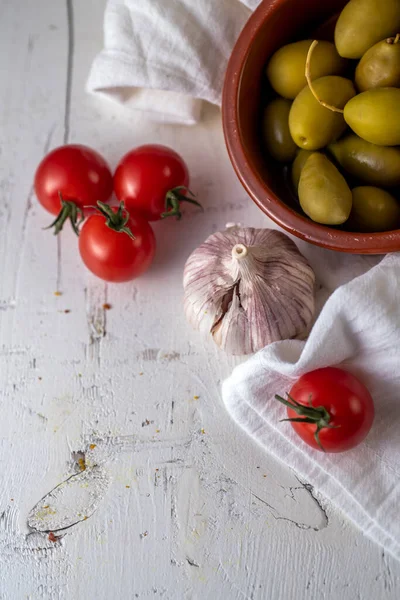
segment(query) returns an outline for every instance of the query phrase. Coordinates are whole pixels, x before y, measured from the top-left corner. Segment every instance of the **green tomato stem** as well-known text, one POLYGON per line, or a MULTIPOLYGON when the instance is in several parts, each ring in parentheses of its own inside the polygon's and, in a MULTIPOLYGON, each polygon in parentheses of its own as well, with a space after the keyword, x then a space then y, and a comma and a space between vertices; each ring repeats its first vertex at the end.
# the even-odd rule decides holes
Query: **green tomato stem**
POLYGON ((203 211, 202 205, 194 199, 195 195, 187 187, 183 186, 178 186, 167 192, 165 199, 165 212, 161 214, 161 218, 165 218, 173 216, 177 216, 177 220, 180 220, 182 216, 180 209, 180 202, 187 202, 197 206, 203 211), (181 193, 181 190, 183 190, 188 194, 192 196, 192 199, 186 195, 181 193))
POLYGON ((316 430, 314 434, 314 437, 321 450, 326 452, 321 443, 319 435, 321 430, 326 429, 336 428, 341 426, 330 425, 331 416, 327 409, 322 406, 314 407, 311 403, 311 394, 309 398, 308 406, 301 404, 288 394, 287 393, 288 400, 287 400, 276 394, 274 398, 292 410, 301 417, 297 418, 291 418, 281 419, 281 421, 285 421, 309 423, 316 425, 316 430))
POLYGON ((79 228, 84 219, 84 215, 82 210, 72 201, 68 201, 63 199, 61 191, 58 192, 61 205, 61 209, 55 220, 48 226, 43 229, 49 229, 54 227, 54 235, 58 235, 59 232, 62 231, 64 224, 68 219, 75 234, 79 237, 79 228))
POLYGON ((129 212, 125 209, 124 202, 120 202, 119 206, 117 211, 114 211, 111 206, 100 201, 97 201, 97 206, 93 207, 101 214, 105 217, 107 226, 114 231, 124 233, 128 235, 132 240, 135 240, 135 237, 130 229, 127 225, 130 217, 129 212))

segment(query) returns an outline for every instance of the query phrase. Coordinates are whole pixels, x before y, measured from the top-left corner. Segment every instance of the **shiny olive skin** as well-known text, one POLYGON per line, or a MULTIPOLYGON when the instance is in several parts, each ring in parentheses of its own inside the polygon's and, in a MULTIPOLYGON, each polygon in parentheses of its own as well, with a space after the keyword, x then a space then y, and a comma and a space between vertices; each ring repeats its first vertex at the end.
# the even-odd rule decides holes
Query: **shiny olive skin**
POLYGON ((347 173, 356 177, 367 184, 388 187, 400 185, 400 148, 376 145, 366 141, 354 134, 350 134, 331 144, 328 148, 330 152, 347 173))
POLYGON ((355 230, 363 232, 377 232, 393 230, 399 227, 400 223, 400 205, 390 193, 380 188, 369 186, 362 186, 352 189, 353 199, 353 204, 349 223, 355 230))
POLYGON ((298 149, 296 157, 292 165, 291 172, 291 179, 293 187, 296 193, 298 192, 298 188, 301 172, 307 160, 314 152, 308 150, 298 149))
POLYGON ((314 221, 322 224, 331 225, 339 225, 344 223, 348 218, 350 214, 352 205, 352 193, 344 178, 337 169, 326 156, 320 153, 313 153, 307 160, 301 172, 298 190, 300 204, 304 212, 314 221))
POLYGON ((363 56, 357 66, 355 73, 355 82, 358 89, 361 92, 378 87, 400 87, 400 34, 396 37, 388 38, 379 42, 370 48, 363 56))
POLYGON ((375 44, 385 38, 395 35, 400 29, 400 0, 350 0, 343 9, 336 24, 334 37, 337 50, 340 56, 351 59, 357 59, 362 57, 365 52, 375 44))
POLYGON ((386 88, 376 88, 368 90, 359 94, 350 100, 344 108, 344 118, 346 122, 357 135, 365 140, 378 145, 393 146, 400 145, 400 89, 388 87, 386 88))
MULTIPOLYGON (((272 87, 281 96, 290 99, 294 99, 301 90, 306 86, 305 69, 307 53, 313 40, 302 40, 282 47, 273 54, 267 66, 267 76, 272 87)), ((318 45, 313 52, 311 66, 311 78, 316 79, 326 75, 339 74, 343 72, 346 66, 346 61, 339 56, 334 45, 326 41, 320 41, 318 45)))
MULTIPOLYGON (((307 85, 298 95, 293 102, 289 116, 289 127, 292 138, 299 147, 308 150, 317 150, 328 145, 339 137, 347 128, 342 113, 334 112, 320 104, 307 85)), ((339 76, 326 76, 313 81, 313 87, 319 98, 332 106, 342 109, 355 94, 355 89, 351 81, 339 76)))
POLYGON ((264 143, 270 155, 276 160, 282 162, 288 162, 293 160, 296 154, 297 147, 292 138, 289 130, 288 119, 291 106, 291 101, 283 98, 276 98, 265 107, 262 126, 264 143))

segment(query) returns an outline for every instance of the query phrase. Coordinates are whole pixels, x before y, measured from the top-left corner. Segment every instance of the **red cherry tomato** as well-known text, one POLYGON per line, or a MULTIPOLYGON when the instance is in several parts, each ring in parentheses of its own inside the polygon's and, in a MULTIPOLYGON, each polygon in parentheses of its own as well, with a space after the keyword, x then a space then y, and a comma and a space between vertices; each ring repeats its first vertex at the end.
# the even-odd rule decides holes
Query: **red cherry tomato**
POLYGON ((374 419, 374 406, 372 398, 366 387, 351 373, 335 367, 328 367, 312 371, 304 375, 293 385, 286 401, 279 396, 275 397, 287 406, 288 419, 296 432, 308 445, 315 449, 330 452, 341 452, 353 448, 362 442, 370 430, 374 419))
POLYGON ((79 238, 79 250, 83 261, 87 268, 100 278, 112 282, 122 282, 132 280, 146 271, 150 266, 153 260, 156 246, 155 238, 152 228, 140 215, 127 213, 122 207, 110 207, 104 204, 98 203, 101 211, 88 217, 81 230, 79 238))
POLYGON ((189 178, 188 168, 183 160, 176 152, 169 148, 161 145, 144 145, 129 152, 120 160, 114 175, 114 191, 119 201, 123 201, 127 209, 140 213, 149 221, 155 221, 167 216, 181 217, 180 204, 183 200, 200 206, 196 201, 186 196, 188 192, 189 178))
POLYGON ((55 215, 59 215, 59 219, 54 222, 58 233, 67 218, 71 218, 71 213, 76 213, 76 208, 82 210, 89 205, 94 205, 97 201, 106 202, 111 196, 113 187, 112 176, 109 166, 100 154, 89 147, 71 144, 59 147, 50 152, 41 162, 36 171, 34 184, 35 192, 39 201, 46 210, 55 215))

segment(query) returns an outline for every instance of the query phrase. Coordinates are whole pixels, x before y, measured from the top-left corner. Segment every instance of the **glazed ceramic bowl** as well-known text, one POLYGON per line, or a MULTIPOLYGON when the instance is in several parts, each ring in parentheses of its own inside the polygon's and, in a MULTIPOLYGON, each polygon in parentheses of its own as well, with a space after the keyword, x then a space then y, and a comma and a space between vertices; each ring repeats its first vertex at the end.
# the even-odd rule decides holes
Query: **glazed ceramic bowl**
POLYGON ((279 47, 294 40, 314 37, 317 30, 319 39, 332 39, 335 17, 346 4, 345 0, 264 0, 252 15, 243 30, 234 48, 228 65, 224 86, 222 106, 223 124, 227 148, 234 168, 245 189, 261 210, 286 231, 302 239, 319 246, 348 253, 379 254, 400 250, 400 230, 374 234, 356 233, 315 223, 304 215, 289 185, 283 168, 267 156, 261 145, 260 134, 261 110, 266 86, 265 67, 268 59, 279 47), (330 19, 329 23, 320 28, 321 24, 330 19))

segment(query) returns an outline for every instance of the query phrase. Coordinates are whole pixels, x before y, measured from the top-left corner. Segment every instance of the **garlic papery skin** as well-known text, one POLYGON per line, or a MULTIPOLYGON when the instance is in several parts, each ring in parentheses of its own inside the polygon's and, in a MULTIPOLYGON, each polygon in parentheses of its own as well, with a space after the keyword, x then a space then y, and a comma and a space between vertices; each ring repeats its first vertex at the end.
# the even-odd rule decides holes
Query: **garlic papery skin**
POLYGON ((215 342, 228 353, 236 355, 250 354, 275 341, 306 336, 314 315, 314 295, 315 277, 312 269, 291 239, 283 233, 275 230, 247 228, 233 228, 212 235, 190 255, 186 263, 184 273, 184 308, 187 319, 195 329, 212 336, 215 342))

